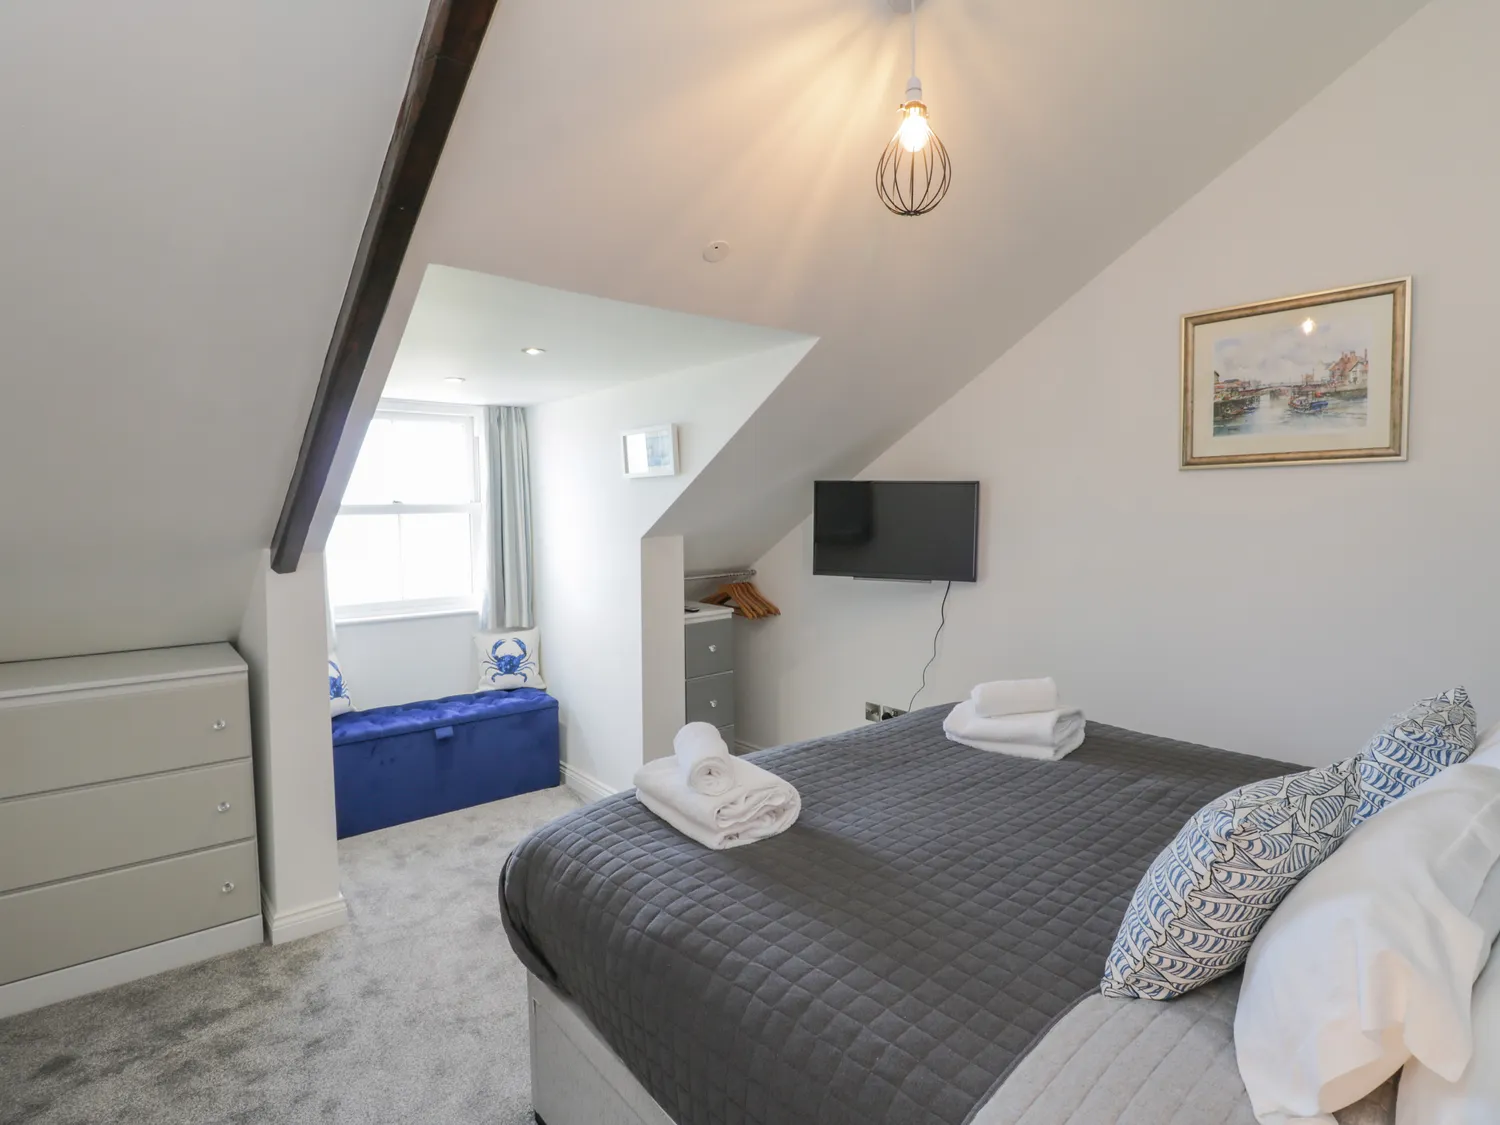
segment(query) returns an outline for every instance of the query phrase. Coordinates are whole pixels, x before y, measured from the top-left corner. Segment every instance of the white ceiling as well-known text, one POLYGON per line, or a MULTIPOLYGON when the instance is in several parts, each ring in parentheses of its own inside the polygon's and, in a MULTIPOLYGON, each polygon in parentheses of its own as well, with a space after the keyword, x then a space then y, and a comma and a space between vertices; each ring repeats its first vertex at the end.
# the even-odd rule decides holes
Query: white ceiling
POLYGON ((478 404, 531 405, 600 390, 617 384, 692 368, 773 348, 793 340, 791 333, 580 294, 462 269, 434 265, 428 266, 390 371, 384 395, 401 399, 478 404), (542 356, 524 354, 528 346, 546 349, 542 356))
POLYGON ((499 7, 438 170, 375 350, 362 410, 371 410, 430 261, 578 292, 805 333, 820 341, 657 525, 685 536, 689 566, 740 564, 757 557, 807 514, 813 477, 854 473, 987 366, 1100 270, 1220 173, 1413 13, 1424 0, 1260 0, 1256 4, 1168 0, 931 0, 920 7, 920 71, 934 126, 953 156, 954 188, 936 212, 917 220, 889 215, 875 198, 874 164, 893 130, 908 70, 908 20, 883 0, 762 0, 754 4, 685 4, 677 0, 508 0, 499 7), (702 246, 721 237, 735 246, 723 263, 704 262, 702 246))
POLYGON ((200 0, 49 0, 0 5, 0 385, 0 660, 227 638, 238 628, 259 551, 269 544, 424 20, 428 0, 257 0, 253 3, 204 3, 200 0))

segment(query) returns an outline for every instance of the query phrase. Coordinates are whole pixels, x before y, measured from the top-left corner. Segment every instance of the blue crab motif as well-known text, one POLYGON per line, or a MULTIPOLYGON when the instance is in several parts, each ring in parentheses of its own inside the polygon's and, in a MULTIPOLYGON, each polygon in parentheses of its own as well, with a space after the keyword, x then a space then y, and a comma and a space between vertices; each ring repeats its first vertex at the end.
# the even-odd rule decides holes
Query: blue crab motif
POLYGON ((329 693, 330 699, 347 698, 349 694, 341 671, 335 662, 329 660, 328 664, 329 676, 329 693))
POLYGON ((486 676, 492 683, 506 677, 519 677, 523 683, 530 681, 529 673, 536 672, 536 662, 529 657, 529 650, 524 641, 514 637, 500 639, 492 645, 485 666, 486 676), (501 652, 504 647, 513 645, 519 652, 501 652))

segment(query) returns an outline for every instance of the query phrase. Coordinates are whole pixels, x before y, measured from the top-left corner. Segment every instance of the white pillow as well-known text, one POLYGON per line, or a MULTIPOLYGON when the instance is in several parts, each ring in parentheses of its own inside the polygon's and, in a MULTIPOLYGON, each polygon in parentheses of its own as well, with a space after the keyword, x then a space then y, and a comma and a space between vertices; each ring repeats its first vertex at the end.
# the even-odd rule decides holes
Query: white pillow
POLYGON ((330 653, 328 657, 328 674, 331 717, 345 713, 353 709, 353 705, 344 676, 338 663, 336 655, 330 653))
POLYGON ((1341 849, 1303 879, 1266 923, 1249 953, 1235 1024, 1237 1058, 1255 1113, 1265 1125, 1305 1122, 1334 1125, 1330 1112, 1346 1107, 1378 1087, 1413 1056, 1450 1081, 1462 1075, 1471 1055, 1470 999, 1473 983, 1488 955, 1500 917, 1473 917, 1482 889, 1500 857, 1500 769, 1460 763, 1402 797, 1348 835, 1341 849))
POLYGON ((539 635, 536 629, 478 633, 475 638, 479 662, 478 691, 509 690, 524 687, 544 689, 539 657, 539 635))
MULTIPOLYGON (((1417 1060, 1409 1062, 1402 1073, 1398 1095, 1396 1125, 1493 1125, 1500 1120, 1500 961, 1492 951, 1490 962, 1475 984, 1472 1000, 1473 1055, 1466 1070, 1456 1081, 1449 1081, 1417 1060)), ((1482 908, 1493 918, 1500 914, 1500 867, 1494 869, 1481 895, 1482 907, 1476 907, 1476 918, 1482 908)))
POLYGON ((1494 767, 1500 768, 1500 721, 1497 721, 1480 733, 1475 751, 1469 760, 1494 767))

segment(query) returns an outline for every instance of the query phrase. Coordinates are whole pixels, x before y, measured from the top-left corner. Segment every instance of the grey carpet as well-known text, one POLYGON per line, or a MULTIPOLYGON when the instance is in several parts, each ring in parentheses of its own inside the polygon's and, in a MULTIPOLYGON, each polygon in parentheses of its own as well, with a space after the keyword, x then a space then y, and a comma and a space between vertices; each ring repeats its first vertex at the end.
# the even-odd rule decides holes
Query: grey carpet
POLYGON ((185 1125, 297 1123, 447 1125, 531 1125, 525 974, 501 933, 496 881, 509 850, 526 832, 580 804, 568 791, 556 788, 342 841, 342 884, 353 917, 349 927, 278 947, 258 947, 0 1022, 0 1123, 185 1125))

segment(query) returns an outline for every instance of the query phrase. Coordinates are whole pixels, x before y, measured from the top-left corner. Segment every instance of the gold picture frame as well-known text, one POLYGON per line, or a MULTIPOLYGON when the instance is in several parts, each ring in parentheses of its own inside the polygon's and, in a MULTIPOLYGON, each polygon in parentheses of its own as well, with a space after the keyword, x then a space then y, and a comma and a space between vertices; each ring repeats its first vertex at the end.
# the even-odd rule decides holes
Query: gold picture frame
POLYGON ((1407 459, 1412 278, 1408 277, 1195 313, 1182 318, 1181 469, 1407 459))

